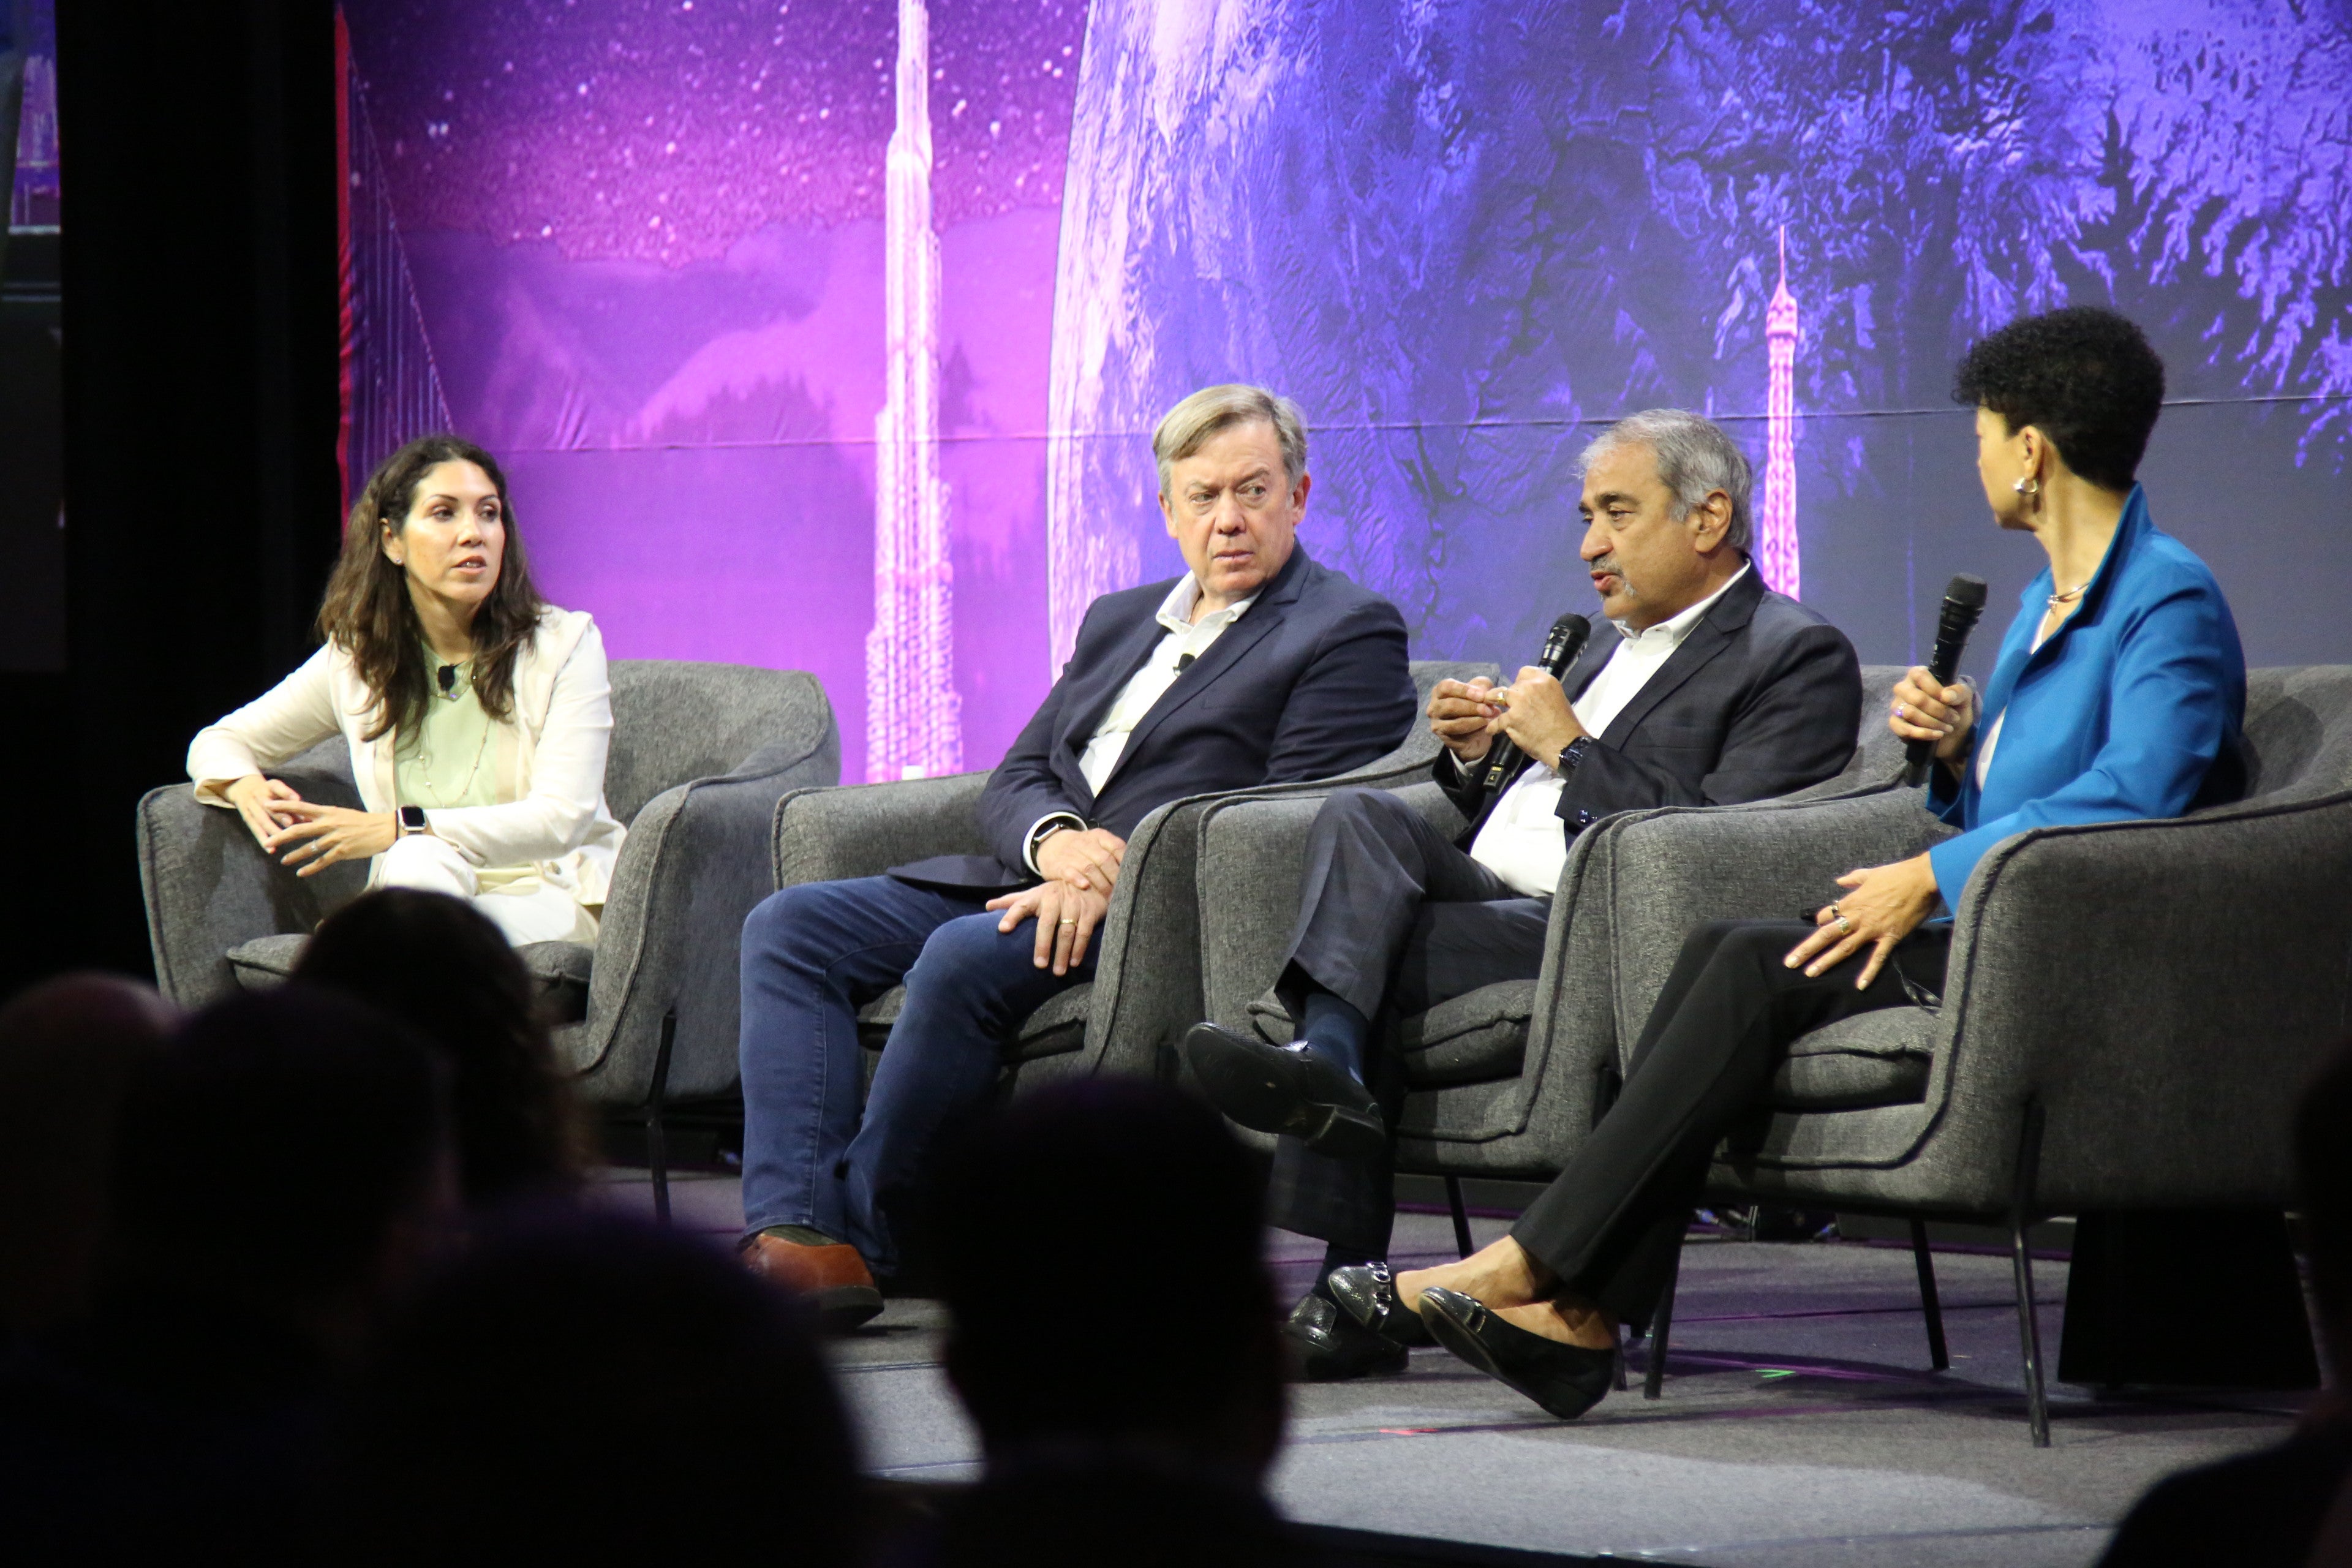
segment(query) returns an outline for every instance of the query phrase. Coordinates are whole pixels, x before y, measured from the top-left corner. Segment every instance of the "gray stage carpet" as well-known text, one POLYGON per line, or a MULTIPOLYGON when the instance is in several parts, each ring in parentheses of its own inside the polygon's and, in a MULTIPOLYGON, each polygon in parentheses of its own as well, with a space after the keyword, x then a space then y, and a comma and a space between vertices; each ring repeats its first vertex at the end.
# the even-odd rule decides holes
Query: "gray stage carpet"
MULTIPOLYGON (((1643 1401, 1638 1381, 1577 1423, 1562 1424, 1438 1350, 1420 1351, 1404 1376, 1295 1389, 1291 1437, 1275 1481, 1281 1506, 1306 1523, 1564 1554, 1757 1568, 2075 1567, 2095 1562, 2115 1522, 2149 1482, 2172 1469, 2262 1446, 2287 1431, 2302 1401, 2291 1395, 2095 1399, 2090 1391, 2053 1384, 2053 1447, 2036 1451, 2027 1441, 2007 1258, 1959 1250, 1937 1254, 1953 1368, 1931 1374, 1908 1250, 1853 1242, 1776 1244, 1696 1238, 1687 1246, 1664 1398, 1643 1401)), ((975 1442, 936 1365, 937 1310, 927 1301, 897 1301, 875 1324, 835 1347, 845 1390, 862 1423, 869 1468, 907 1481, 972 1476, 975 1442)), ((732 1181, 700 1177, 677 1184, 679 1223, 729 1237, 740 1217, 732 1181)), ((1411 1215, 1400 1221, 1399 1260, 1451 1256, 1451 1226, 1442 1215, 1411 1215)), ((1286 1288, 1302 1288, 1321 1247, 1273 1232, 1269 1250, 1286 1288)), ((2054 1261, 2038 1271, 2045 1348, 2054 1364, 2065 1268, 2054 1261)), ((614 1200, 637 1207, 645 1189, 615 1172, 614 1200)), ((1481 1243, 1501 1233, 1503 1221, 1479 1220, 1481 1243)), ((1138 1311, 1168 1321, 1164 1303, 1138 1311)))

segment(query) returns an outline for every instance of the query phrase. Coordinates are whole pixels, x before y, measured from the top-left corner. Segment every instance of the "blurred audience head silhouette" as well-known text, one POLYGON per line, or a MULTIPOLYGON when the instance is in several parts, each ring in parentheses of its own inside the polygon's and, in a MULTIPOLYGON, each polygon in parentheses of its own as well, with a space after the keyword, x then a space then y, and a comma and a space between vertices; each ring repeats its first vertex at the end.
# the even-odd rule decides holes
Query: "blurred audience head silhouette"
MULTIPOLYGON (((226 1001, 191 1019, 161 1048, 114 1046, 140 1055, 114 1119, 103 1197, 102 1234, 86 1313, 27 1342, 0 1372, 0 1516, 25 1561, 121 1561, 202 1554, 225 1561, 271 1562, 309 1556, 329 1399, 386 1299, 415 1276, 457 1211, 440 1066, 429 1047, 352 999, 297 985, 226 1001)), ((116 1026, 132 1037, 142 1026, 134 1016, 116 1026)))
POLYGON ((569 1190, 579 1184, 587 1163, 584 1131, 567 1078, 558 1066, 534 981, 499 928, 466 901, 432 892, 387 888, 355 899, 322 923, 301 954, 293 979, 354 995, 444 1050, 454 1070, 451 1112, 462 1189, 467 1205, 479 1210, 513 1198, 569 1190))
POLYGON ((948 1373, 980 1429, 988 1467, 984 1484, 947 1516, 936 1547, 943 1564, 1279 1563, 1299 1554, 1259 1490, 1281 1438, 1285 1397, 1274 1296, 1262 1258, 1262 1181, 1252 1159, 1205 1106, 1149 1081, 1103 1077, 1040 1089, 950 1140, 934 1167, 925 1222, 951 1326, 945 1353, 948 1373), (1130 1317, 1087 1321, 1097 1303, 1138 1290, 1164 1290, 1140 1339, 1130 1317))
POLYGON ((79 1314, 87 1302, 105 1210, 106 1176, 120 1105, 134 1072, 157 1053, 179 1020, 176 1013, 154 990, 124 978, 86 973, 63 977, 26 990, 0 1010, 0 1338, 49 1329, 79 1314))
POLYGON ((352 1399, 342 1446, 343 1522, 338 1554, 352 1562, 589 1564, 704 1560, 747 1548, 829 1566, 858 1561, 861 1532, 853 1447, 845 1416, 799 1308, 705 1241, 611 1216, 546 1208, 510 1210, 390 1319, 352 1399))
POLYGON ((421 1268, 455 1206, 445 1111, 444 1068, 425 1043, 358 1001, 309 985, 292 984, 226 1001, 196 1016, 133 1082, 120 1116, 110 1191, 106 1289, 194 1297, 279 1320, 308 1332, 323 1351, 341 1350, 374 1303, 421 1268))

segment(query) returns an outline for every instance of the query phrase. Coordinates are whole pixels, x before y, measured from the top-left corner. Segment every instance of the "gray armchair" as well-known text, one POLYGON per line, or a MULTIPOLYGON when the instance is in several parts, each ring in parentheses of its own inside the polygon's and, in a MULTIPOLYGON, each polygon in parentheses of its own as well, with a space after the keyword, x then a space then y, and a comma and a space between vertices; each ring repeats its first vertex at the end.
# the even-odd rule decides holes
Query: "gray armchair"
MULTIPOLYGON (((1389 1042, 1403 1061, 1408 1088, 1396 1130, 1394 1158, 1399 1172, 1443 1176, 1454 1205, 1457 1241, 1468 1251, 1468 1227, 1458 1184, 1463 1176, 1549 1180, 1591 1127, 1619 1045, 1609 862, 1598 853, 1629 814, 1590 827, 1573 844, 1554 903, 1538 977, 1491 985, 1391 1024, 1389 1042)), ((1205 1017, 1280 1041, 1290 1038, 1291 1022, 1270 995, 1303 885, 1307 833, 1324 791, 1280 799, 1244 796, 1215 803, 1204 814, 1200 833, 1201 906, 1216 913, 1202 948, 1205 1017)), ((1865 706, 1855 755, 1839 775, 1789 799, 1832 798, 1885 787, 1900 773, 1901 749, 1885 729, 1882 699, 1903 672, 1896 667, 1864 668, 1865 706)), ((1433 782, 1402 792, 1433 822, 1451 834, 1465 825, 1433 782)))
MULTIPOLYGON (((2047 1416, 2025 1226, 2053 1213, 2285 1205, 2292 1104, 2315 1061, 2352 1022, 2352 666, 2252 671, 2245 725, 2253 773, 2244 800, 2180 818, 2036 829, 2004 841, 1982 859, 1961 900, 1941 1005, 1872 1012, 1797 1041, 1769 1095, 1769 1116, 1718 1150, 1709 1188, 1731 1197, 1911 1218, 1991 1219, 2010 1228, 2033 1442, 2047 1445, 2047 1416)), ((1609 889, 1618 1039, 1633 1039, 1690 929, 1707 919, 1789 917, 1848 868, 1906 857, 1948 832, 1921 810, 1917 791, 1889 789, 1850 799, 1703 813, 1664 811, 1626 817, 1599 847, 1591 874, 1609 889)), ((1943 1363, 1931 1273, 1923 1251, 1921 1276, 1935 1361, 1943 1363)), ((1663 1363, 1664 1324, 1652 1343, 1652 1376, 1663 1363)))
MULTIPOLYGON (((808 673, 679 661, 614 660, 610 667, 614 724, 604 789, 612 812, 629 826, 594 948, 553 942, 520 949, 558 1020, 557 1047, 592 1102, 646 1110, 658 1197, 666 1205, 659 1116, 666 1101, 724 1094, 736 1085, 738 962, 741 920, 767 891, 766 835, 778 799, 795 788, 838 779, 840 738, 823 688, 808 673)), ((199 805, 184 783, 150 792, 138 807, 138 844, 158 985, 183 1006, 198 1007, 248 985, 272 984, 290 970, 310 931, 364 886, 365 865, 340 865, 305 880, 260 853, 233 813, 199 805)), ((344 745, 334 740, 277 772, 310 799, 358 807, 344 745)))
MULTIPOLYGON (((1098 939, 1096 978, 1058 994, 1024 1022, 1007 1055, 1007 1089, 1017 1090, 1058 1078, 1111 1071, 1156 1076, 1180 1032, 1202 1017, 1200 990, 1200 922, 1194 888, 1199 820, 1223 795, 1173 801, 1147 816, 1129 840, 1119 879, 1098 939)), ((973 815, 987 773, 971 773, 943 778, 794 792, 779 801, 773 818, 774 887, 881 874, 887 868, 940 854, 989 854, 973 815)), ((1436 744, 1419 724, 1398 749, 1342 778, 1370 787, 1399 787, 1423 775, 1436 744)), ((869 1070, 904 1003, 905 988, 897 986, 860 1012, 860 1030, 869 1070)), ((1438 680, 1496 674, 1494 665, 1415 660, 1411 669, 1423 704, 1438 680)), ((1328 788, 1333 780, 1253 791, 1270 796, 1328 788)))

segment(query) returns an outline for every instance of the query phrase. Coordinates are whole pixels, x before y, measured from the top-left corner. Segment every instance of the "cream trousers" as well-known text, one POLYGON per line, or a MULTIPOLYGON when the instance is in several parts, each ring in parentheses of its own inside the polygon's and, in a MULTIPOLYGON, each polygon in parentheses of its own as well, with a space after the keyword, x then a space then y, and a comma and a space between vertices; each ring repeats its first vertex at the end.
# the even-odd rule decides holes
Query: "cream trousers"
POLYGON ((383 857, 378 885, 443 893, 464 899, 499 927, 514 946, 553 940, 593 943, 597 922, 566 890, 536 879, 523 888, 482 889, 476 869, 455 846, 428 833, 401 837, 383 857))

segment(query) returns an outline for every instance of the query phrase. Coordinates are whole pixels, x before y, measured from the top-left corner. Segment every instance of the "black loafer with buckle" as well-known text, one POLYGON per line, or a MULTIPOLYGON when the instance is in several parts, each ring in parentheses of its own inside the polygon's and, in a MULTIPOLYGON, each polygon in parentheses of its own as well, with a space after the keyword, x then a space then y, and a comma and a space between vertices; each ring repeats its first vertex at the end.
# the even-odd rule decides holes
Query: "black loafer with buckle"
POLYGON ((1365 1376, 1399 1374, 1408 1370, 1408 1349, 1357 1323, 1323 1294, 1313 1291, 1300 1300, 1282 1326, 1293 1369, 1298 1379, 1311 1383, 1345 1381, 1365 1376))
POLYGON ((1433 1337, 1454 1355, 1528 1397, 1550 1414, 1562 1419, 1574 1419, 1585 1414, 1605 1395, 1613 1383, 1618 1352, 1580 1347, 1544 1338, 1505 1321, 1476 1299, 1442 1288, 1423 1292, 1421 1318, 1433 1337))
POLYGON ((1327 1291, 1357 1323, 1391 1343, 1402 1348, 1432 1344, 1433 1340, 1421 1316, 1403 1304, 1395 1292, 1392 1272, 1385 1260, 1334 1269, 1326 1281, 1327 1291))

